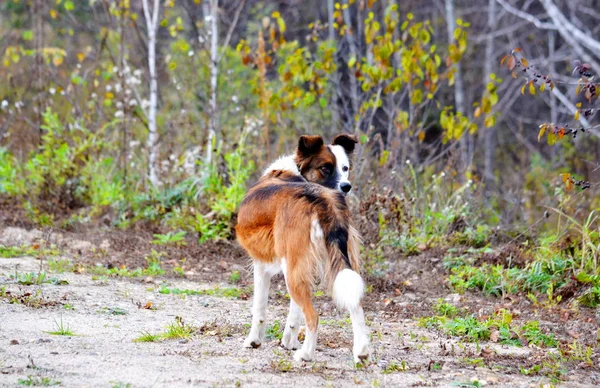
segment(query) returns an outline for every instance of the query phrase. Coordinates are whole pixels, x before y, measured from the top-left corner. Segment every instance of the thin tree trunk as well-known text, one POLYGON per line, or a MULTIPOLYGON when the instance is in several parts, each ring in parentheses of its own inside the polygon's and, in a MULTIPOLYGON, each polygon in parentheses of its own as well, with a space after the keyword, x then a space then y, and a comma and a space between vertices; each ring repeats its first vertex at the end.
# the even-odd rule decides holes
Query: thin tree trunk
POLYGON ((334 20, 333 16, 334 10, 334 0, 327 0, 328 18, 328 39, 332 41, 335 39, 334 20))
MULTIPOLYGON (((496 28, 496 0, 488 0, 488 11, 487 20, 488 28, 486 40, 485 55, 484 74, 485 78, 483 83, 485 88, 490 79, 490 77, 494 64, 494 40, 493 33, 496 28)), ((486 185, 486 192, 489 193, 495 184, 494 168, 495 160, 495 145, 496 127, 494 126, 485 129, 484 146, 484 177, 486 185)))
MULTIPOLYGON (((455 78, 454 88, 455 100, 455 109, 457 113, 465 114, 465 97, 462 73, 462 68, 460 62, 453 64, 455 71, 454 79, 455 78)), ((448 39, 449 44, 453 43, 454 39, 454 32, 456 28, 454 0, 445 0, 446 16, 447 21, 448 39)), ((462 169, 466 170, 470 163, 471 157, 470 158, 469 133, 464 133, 460 140, 462 165, 463 163, 462 169)))
MULTIPOLYGON (((121 92, 124 92, 126 85, 124 75, 124 70, 126 66, 126 36, 125 9, 126 5, 122 3, 119 5, 120 9, 119 22, 119 34, 120 38, 119 47, 119 70, 118 74, 120 79, 121 88, 121 92)), ((128 176, 129 154, 129 134, 127 110, 128 104, 124 103, 123 108, 122 141, 121 159, 123 170, 123 181, 126 187, 128 186, 128 176)))
POLYGON ((44 44, 43 22, 44 8, 44 0, 34 0, 32 9, 33 17, 35 56, 35 68, 36 78, 35 87, 37 94, 36 98, 37 102, 36 106, 38 119, 39 140, 40 144, 43 131, 41 127, 42 123, 42 115, 45 108, 44 102, 42 96, 45 87, 43 54, 44 44))
MULTIPOLYGON (((343 16, 346 27, 345 35, 349 46, 350 53, 350 57, 355 59, 356 63, 360 63, 360 59, 358 55, 358 51, 356 42, 354 38, 354 31, 350 11, 350 5, 346 0, 347 7, 343 11, 343 16)), ((355 73, 352 69, 348 69, 348 74, 350 81, 351 90, 350 94, 352 110, 351 115, 349 118, 350 123, 354 123, 354 116, 358 113, 359 107, 358 88, 358 84, 355 73)), ((358 133, 358 123, 361 121, 357 121, 354 133, 358 133)))
POLYGON ((209 107, 208 136, 206 154, 206 161, 207 165, 212 164, 213 154, 213 144, 216 134, 218 123, 217 91, 218 73, 218 0, 209 0, 209 2, 205 4, 204 11, 205 15, 210 15, 211 47, 210 56, 211 60, 210 65, 210 94, 209 107))
POLYGON ((159 153, 157 124, 156 120, 158 100, 158 91, 156 65, 156 35, 158 27, 158 18, 160 5, 159 0, 154 0, 153 3, 152 13, 149 8, 148 0, 143 0, 143 6, 148 34, 148 64, 150 79, 150 102, 148 120, 148 127, 149 133, 147 141, 147 147, 149 151, 148 169, 149 173, 148 177, 151 184, 157 188, 160 184, 157 171, 157 161, 159 153))

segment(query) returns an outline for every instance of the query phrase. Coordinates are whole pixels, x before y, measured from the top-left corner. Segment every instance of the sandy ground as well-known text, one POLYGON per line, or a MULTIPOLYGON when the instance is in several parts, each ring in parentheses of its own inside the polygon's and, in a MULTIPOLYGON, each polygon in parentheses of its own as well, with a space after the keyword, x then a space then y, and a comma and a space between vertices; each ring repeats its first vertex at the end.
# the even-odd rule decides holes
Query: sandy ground
MULTIPOLYGON (((374 362, 365 369, 357 370, 351 364, 351 329, 345 321, 346 316, 337 312, 325 298, 320 298, 321 319, 319 344, 314 363, 293 363, 292 352, 282 349, 274 339, 255 350, 245 349, 242 344, 250 318, 250 301, 222 297, 163 295, 155 291, 159 282, 182 289, 195 289, 218 286, 174 279, 157 280, 153 279, 130 280, 113 278, 94 280, 91 275, 68 273, 52 275, 70 284, 66 285, 49 284, 26 286, 16 284, 8 276, 16 270, 20 272, 38 271, 39 261, 27 257, 13 259, 0 258, 0 283, 13 294, 41 291, 46 302, 58 302, 55 306, 35 308, 0 300, 0 386, 19 386, 19 379, 46 377, 68 387, 130 386, 135 387, 220 386, 348 386, 456 386, 476 379, 483 380, 489 385, 521 387, 538 386, 546 381, 542 378, 523 376, 510 369, 465 366, 459 359, 478 356, 481 350, 474 345, 461 344, 419 327, 414 319, 388 322, 375 312, 367 313, 373 335, 374 362), (184 323, 198 328, 189 340, 166 340, 156 343, 142 343, 132 342, 144 331, 152 333, 162 332, 180 316, 184 323), (49 334, 61 320, 75 334, 69 337, 49 334), (408 370, 387 374, 383 373, 383 368, 393 362, 400 365, 404 362, 408 370), (140 308, 150 302, 155 310, 140 308), (436 362, 440 367, 428 368, 436 362)), ((531 349, 490 344, 496 353, 519 359, 530 356, 531 349)), ((287 308, 281 296, 269 305, 269 320, 284 322, 287 308)), ((586 386, 581 377, 573 376, 564 386, 586 386)))

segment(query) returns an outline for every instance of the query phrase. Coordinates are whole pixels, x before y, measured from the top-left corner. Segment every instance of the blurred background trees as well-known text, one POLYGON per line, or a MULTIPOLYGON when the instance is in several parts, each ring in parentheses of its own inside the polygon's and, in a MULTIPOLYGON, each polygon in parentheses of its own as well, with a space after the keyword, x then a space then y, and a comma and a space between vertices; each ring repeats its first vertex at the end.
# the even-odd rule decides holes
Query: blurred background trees
POLYGON ((5 0, 0 7, 0 194, 23 205, 31 219, 39 223, 69 225, 103 216, 115 225, 126 226, 143 219, 173 228, 194 229, 204 239, 229 236, 233 214, 248 184, 273 157, 293 151, 298 135, 309 133, 331 138, 339 132, 354 133, 361 139, 352 174, 356 197, 364 200, 374 190, 390 190, 427 217, 444 218, 449 228, 466 210, 504 228, 538 222, 550 206, 582 219, 599 204, 597 183, 600 179, 600 132, 593 111, 598 99, 575 93, 581 75, 576 66, 589 63, 585 77, 592 85, 600 62, 599 7, 597 0, 483 0, 340 0, 263 0, 5 0), (551 76, 556 87, 531 95, 520 91, 532 74, 518 72, 514 79, 499 61, 518 46, 532 69, 551 76), (537 140, 541 123, 570 124, 588 129, 574 138, 568 136, 552 146, 537 140), (591 182, 589 190, 566 190, 561 173, 591 182), (573 117, 581 108, 592 113, 573 117))

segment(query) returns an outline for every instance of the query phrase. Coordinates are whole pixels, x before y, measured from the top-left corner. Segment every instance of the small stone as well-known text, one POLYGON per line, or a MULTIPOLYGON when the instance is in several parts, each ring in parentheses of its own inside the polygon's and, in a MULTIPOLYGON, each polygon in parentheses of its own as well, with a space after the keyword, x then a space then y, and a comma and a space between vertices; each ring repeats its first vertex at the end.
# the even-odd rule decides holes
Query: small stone
POLYGON ((50 352, 51 355, 58 355, 59 353, 55 351, 50 352))
POLYGON ((146 283, 153 283, 154 279, 150 276, 149 276, 145 278, 144 281, 146 283))
POLYGON ((10 341, 10 345, 19 345, 19 341, 15 339, 13 339, 10 341))
POLYGON ((189 340, 187 339, 182 339, 178 341, 180 342, 178 343, 184 344, 189 342, 189 340))

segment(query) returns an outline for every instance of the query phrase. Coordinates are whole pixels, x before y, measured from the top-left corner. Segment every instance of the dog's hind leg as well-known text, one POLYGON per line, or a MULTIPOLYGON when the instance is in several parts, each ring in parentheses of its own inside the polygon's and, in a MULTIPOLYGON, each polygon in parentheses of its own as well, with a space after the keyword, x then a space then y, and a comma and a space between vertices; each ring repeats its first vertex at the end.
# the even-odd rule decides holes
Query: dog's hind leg
POLYGON ((266 313, 271 276, 272 276, 267 270, 265 264, 255 261, 254 264, 254 295, 252 311, 252 324, 249 335, 243 345, 248 348, 258 348, 264 342, 266 313))
MULTIPOLYGON (((282 339, 282 346, 289 350, 294 349, 299 349, 301 344, 298 340, 298 334, 300 326, 302 314, 302 311, 299 305, 295 302, 293 298, 290 298, 290 307, 282 339)), ((288 283, 287 267, 285 259, 282 259, 282 268, 288 290, 291 296, 288 283)))
POLYGON ((305 319, 306 327, 306 333, 304 342, 301 349, 297 350, 293 357, 297 361, 309 361, 313 359, 316 348, 317 342, 318 315, 312 303, 311 296, 312 284, 308 282, 304 282, 301 278, 288 271, 289 276, 288 283, 288 288, 292 301, 301 309, 305 319))
POLYGON ((362 298, 364 294, 364 282, 358 273, 349 269, 343 269, 336 276, 333 288, 333 296, 339 308, 343 308, 349 311, 351 319, 354 337, 353 346, 353 357, 355 363, 361 363, 368 362, 370 357, 369 344, 369 332, 365 322, 364 313, 361 303, 362 298))

